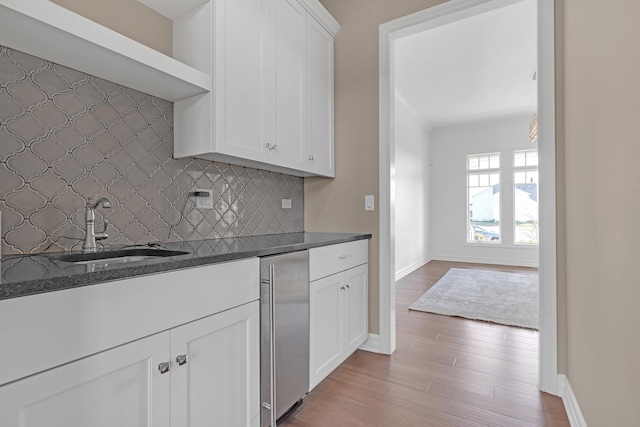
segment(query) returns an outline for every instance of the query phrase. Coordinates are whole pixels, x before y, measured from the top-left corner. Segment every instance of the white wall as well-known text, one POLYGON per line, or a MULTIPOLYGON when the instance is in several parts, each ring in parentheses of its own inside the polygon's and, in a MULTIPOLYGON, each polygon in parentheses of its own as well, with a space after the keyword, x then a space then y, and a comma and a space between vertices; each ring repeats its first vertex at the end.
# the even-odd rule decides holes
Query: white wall
POLYGON ((428 152, 429 148, 428 133, 424 124, 419 118, 400 98, 396 96, 395 111, 395 155, 396 159, 395 202, 395 262, 396 280, 414 270, 427 262, 429 250, 428 246, 429 234, 428 226, 429 206, 429 194, 430 188, 429 181, 428 152))
POLYGON ((533 114, 509 119, 503 119, 486 122, 445 127, 433 129, 430 139, 431 171, 431 192, 430 239, 429 243, 431 259, 455 261, 530 266, 538 266, 538 246, 513 245, 513 228, 505 221, 513 217, 513 191, 505 190, 513 188, 512 158, 514 150, 530 149, 536 147, 529 140, 529 122, 533 114), (466 156, 470 154, 492 153, 501 152, 502 183, 501 217, 502 227, 501 233, 502 243, 494 245, 483 245, 467 243, 466 156))

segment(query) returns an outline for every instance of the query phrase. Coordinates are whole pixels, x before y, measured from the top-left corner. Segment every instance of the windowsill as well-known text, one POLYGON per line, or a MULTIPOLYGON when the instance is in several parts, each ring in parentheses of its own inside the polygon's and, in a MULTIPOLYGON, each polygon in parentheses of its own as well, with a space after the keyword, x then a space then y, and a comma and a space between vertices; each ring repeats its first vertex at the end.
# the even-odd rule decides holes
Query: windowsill
POLYGON ((498 248, 509 249, 530 250, 538 250, 539 246, 538 244, 514 244, 492 243, 488 242, 478 243, 472 243, 468 242, 464 244, 465 247, 484 248, 491 248, 493 249, 498 248))

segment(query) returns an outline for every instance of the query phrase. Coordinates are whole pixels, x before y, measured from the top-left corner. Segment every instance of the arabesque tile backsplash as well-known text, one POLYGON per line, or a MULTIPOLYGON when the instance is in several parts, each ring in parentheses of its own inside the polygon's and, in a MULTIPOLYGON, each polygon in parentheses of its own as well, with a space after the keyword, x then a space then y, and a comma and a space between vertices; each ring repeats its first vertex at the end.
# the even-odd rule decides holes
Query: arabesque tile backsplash
POLYGON ((97 208, 96 223, 101 224, 104 215, 110 223, 106 244, 139 244, 154 241, 177 241, 304 231, 303 178, 195 159, 173 159, 173 107, 171 103, 53 63, 0 46, 0 210, 2 214, 2 255, 78 249, 84 234, 84 210, 87 198, 105 196, 111 201, 112 209, 97 208), (196 188, 213 190, 214 209, 202 210, 195 208, 195 198, 187 196, 196 188), (281 198, 292 199, 292 209, 281 209, 281 198))

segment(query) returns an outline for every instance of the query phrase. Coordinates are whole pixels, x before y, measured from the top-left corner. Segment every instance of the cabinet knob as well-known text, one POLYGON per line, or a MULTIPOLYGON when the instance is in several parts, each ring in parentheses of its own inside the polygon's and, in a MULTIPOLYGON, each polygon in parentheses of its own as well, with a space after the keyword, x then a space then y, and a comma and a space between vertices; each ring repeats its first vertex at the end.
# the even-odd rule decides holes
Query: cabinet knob
POLYGON ((344 291, 345 289, 346 291, 346 287, 345 286, 341 286, 340 289, 344 291))
POLYGON ((342 260, 343 260, 351 258, 351 254, 344 254, 346 255, 342 255, 338 258, 342 260))
POLYGON ((349 289, 350 289, 351 285, 350 287, 350 283, 348 283, 347 285, 346 283, 346 288, 349 289))
POLYGON ((170 363, 168 362, 163 362, 159 364, 158 368, 161 374, 165 374, 165 373, 169 372, 170 368, 170 363))
POLYGON ((177 362, 179 366, 181 366, 187 363, 187 355, 185 354, 181 354, 183 355, 178 355, 176 358, 176 362, 177 362))
POLYGON ((308 158, 308 160, 313 161, 314 160, 314 156, 312 155, 311 154, 308 158))

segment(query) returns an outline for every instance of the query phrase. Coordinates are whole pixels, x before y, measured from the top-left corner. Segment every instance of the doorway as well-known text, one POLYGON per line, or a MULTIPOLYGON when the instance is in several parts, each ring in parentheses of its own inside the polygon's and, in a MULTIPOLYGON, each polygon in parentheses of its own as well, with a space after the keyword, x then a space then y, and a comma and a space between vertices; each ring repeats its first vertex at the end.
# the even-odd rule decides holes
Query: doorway
MULTIPOLYGON (((396 164, 395 159, 395 85, 394 42, 398 39, 493 10, 520 2, 522 0, 454 0, 380 26, 380 245, 380 315, 380 350, 384 353, 392 353, 395 347, 395 217, 396 213, 394 192, 396 164)), ((557 341, 555 223, 555 106, 553 26, 554 19, 553 0, 538 0, 538 68, 536 76, 538 83, 538 140, 540 164, 540 228, 539 265, 540 287, 540 371, 539 385, 540 389, 557 395, 557 341)))

